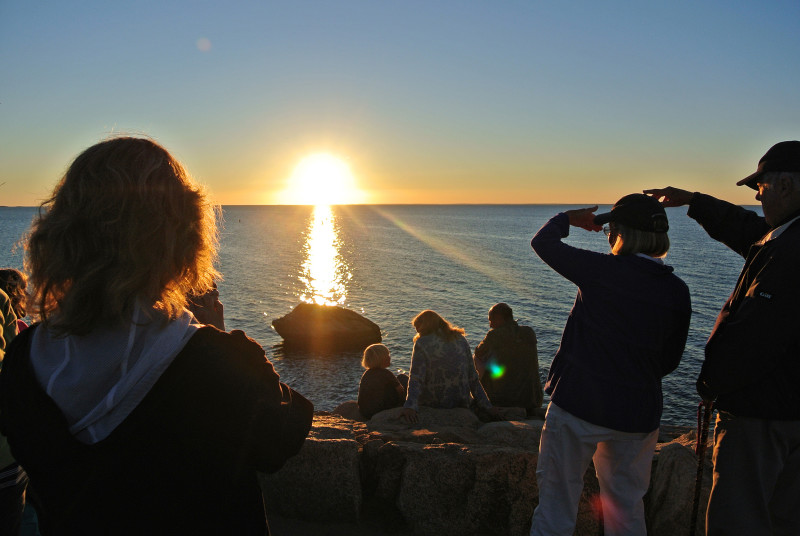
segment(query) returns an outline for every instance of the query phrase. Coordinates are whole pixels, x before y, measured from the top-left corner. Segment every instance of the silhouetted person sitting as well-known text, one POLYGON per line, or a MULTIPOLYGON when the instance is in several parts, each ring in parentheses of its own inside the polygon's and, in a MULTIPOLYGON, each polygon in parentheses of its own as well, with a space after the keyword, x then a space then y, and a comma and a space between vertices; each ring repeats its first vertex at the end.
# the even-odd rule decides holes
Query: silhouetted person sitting
POLYGON ((537 339, 534 331, 531 327, 519 325, 514 319, 511 307, 505 303, 498 303, 489 310, 489 318, 490 330, 475 350, 474 361, 482 385, 493 405, 501 407, 524 407, 529 416, 542 406, 543 399, 543 391, 539 375, 537 345, 537 339))
POLYGON ((391 365, 391 358, 388 348, 382 344, 372 344, 365 349, 362 360, 362 366, 367 369, 362 376, 359 387, 358 398, 358 404, 361 414, 368 419, 378 412, 401 406, 405 400, 408 377, 404 375, 396 376, 387 368, 391 365))

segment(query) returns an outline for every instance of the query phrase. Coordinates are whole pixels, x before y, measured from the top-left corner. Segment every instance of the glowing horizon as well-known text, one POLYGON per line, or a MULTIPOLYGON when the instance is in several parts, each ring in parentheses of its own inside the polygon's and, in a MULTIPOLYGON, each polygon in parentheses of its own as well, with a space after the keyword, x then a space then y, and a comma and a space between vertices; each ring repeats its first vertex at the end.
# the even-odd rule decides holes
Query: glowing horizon
POLYGON ((756 203, 748 189, 734 184, 754 171, 759 159, 775 142, 800 138, 800 114, 794 90, 800 83, 800 70, 791 68, 800 49, 800 2, 777 1, 764 4, 579 2, 563 3, 353 2, 202 4, 179 0, 139 8, 136 4, 88 0, 80 3, 54 3, 44 10, 29 2, 6 2, 0 18, 0 47, 15 53, 5 55, 0 117, 8 127, 0 131, 0 205, 35 206, 46 199, 73 159, 88 147, 114 134, 148 135, 165 146, 211 194, 212 202, 224 205, 297 204, 611 204, 625 194, 669 185, 748 205, 756 203), (304 157, 323 152, 345 163, 346 171, 333 159, 314 173, 345 178, 341 188, 287 186, 304 157))

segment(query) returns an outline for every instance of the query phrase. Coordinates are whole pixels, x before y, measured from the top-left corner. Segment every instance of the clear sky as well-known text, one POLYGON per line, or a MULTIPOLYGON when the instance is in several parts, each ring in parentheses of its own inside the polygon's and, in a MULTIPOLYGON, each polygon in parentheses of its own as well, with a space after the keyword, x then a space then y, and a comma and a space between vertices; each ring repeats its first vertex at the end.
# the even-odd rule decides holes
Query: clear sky
POLYGON ((800 1, 547 2, 543 1, 235 1, 93 0, 74 2, 0 0, 0 183, 0 205, 35 205, 45 198, 72 158, 86 147, 114 133, 147 134, 166 145, 221 204, 263 204, 290 200, 281 194, 304 156, 327 152, 349 168, 360 194, 349 200, 378 203, 610 203, 633 190, 670 185, 707 192, 738 203, 753 204, 753 192, 734 183, 752 171, 767 148, 777 141, 800 138, 800 1))

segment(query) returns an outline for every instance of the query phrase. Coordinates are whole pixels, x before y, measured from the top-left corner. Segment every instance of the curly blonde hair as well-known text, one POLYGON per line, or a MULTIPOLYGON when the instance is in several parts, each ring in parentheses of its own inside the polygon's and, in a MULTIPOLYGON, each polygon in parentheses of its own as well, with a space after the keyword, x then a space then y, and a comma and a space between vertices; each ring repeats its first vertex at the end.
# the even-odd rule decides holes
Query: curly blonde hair
POLYGON ((414 338, 415 342, 419 337, 438 332, 440 336, 449 341, 454 339, 458 335, 465 336, 465 330, 450 323, 433 310, 424 310, 413 319, 412 323, 418 333, 414 338))
POLYGON ((26 289, 27 287, 27 276, 22 272, 13 268, 2 268, 0 271, 0 287, 8 296, 11 302, 12 307, 18 319, 21 319, 27 316, 27 307, 28 297, 26 289))
POLYGON ((43 202, 35 219, 27 246, 26 266, 33 287, 32 300, 42 318, 55 333, 84 335, 100 325, 115 325, 131 321, 135 303, 139 301, 161 312, 165 321, 177 317, 183 310, 188 292, 205 292, 220 275, 213 267, 217 257, 217 209, 208 202, 202 189, 193 182, 181 164, 160 145, 147 138, 117 137, 99 143, 87 149, 74 160, 49 199, 43 202))

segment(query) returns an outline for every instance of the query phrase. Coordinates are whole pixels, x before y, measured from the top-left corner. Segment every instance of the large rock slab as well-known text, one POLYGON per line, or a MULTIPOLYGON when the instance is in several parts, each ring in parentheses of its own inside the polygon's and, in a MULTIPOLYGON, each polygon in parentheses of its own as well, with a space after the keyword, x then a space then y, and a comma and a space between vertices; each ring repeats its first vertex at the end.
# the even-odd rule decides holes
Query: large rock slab
POLYGON ((318 352, 353 351, 361 351, 369 345, 382 340, 379 326, 356 312, 341 307, 302 303, 286 315, 272 321, 272 326, 283 339, 286 347, 318 352))

